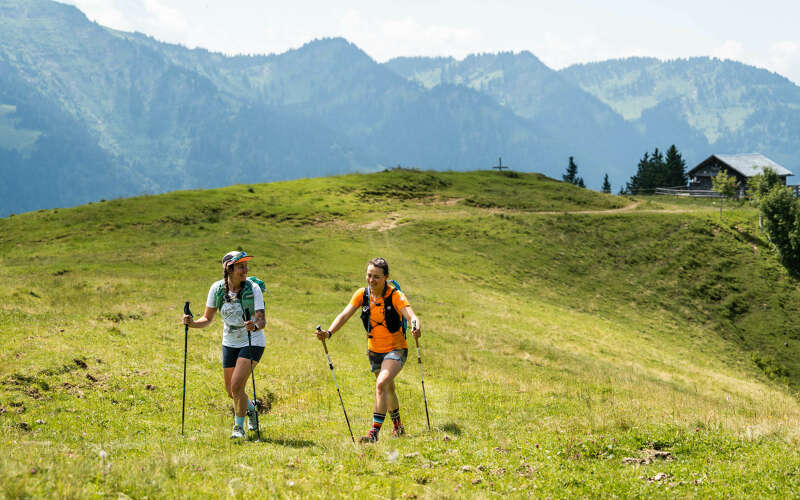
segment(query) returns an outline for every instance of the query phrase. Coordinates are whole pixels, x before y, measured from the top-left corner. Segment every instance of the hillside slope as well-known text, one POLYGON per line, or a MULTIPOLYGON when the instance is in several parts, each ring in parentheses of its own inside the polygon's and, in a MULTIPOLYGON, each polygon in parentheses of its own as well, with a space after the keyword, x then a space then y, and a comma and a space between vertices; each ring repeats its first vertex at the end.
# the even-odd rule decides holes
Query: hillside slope
MULTIPOLYGON (((222 496, 359 497, 414 495, 418 498, 512 496, 651 497, 784 496, 800 488, 797 426, 800 410, 795 391, 800 365, 800 333, 794 325, 800 291, 753 228, 756 214, 749 208, 726 209, 722 220, 713 205, 603 195, 531 174, 485 172, 441 173, 395 170, 379 173, 174 193, 29 213, 0 220, 0 330, 5 348, 0 355, 0 433, 11 449, 0 460, 0 480, 5 496, 222 496), (422 361, 433 430, 427 432, 414 350, 397 382, 408 438, 383 438, 376 446, 353 448, 314 326, 330 322, 363 280, 364 262, 378 254, 386 257, 423 322, 422 361), (199 314, 210 283, 220 278, 219 258, 238 246, 254 256, 250 271, 267 282, 268 347, 255 373, 259 394, 272 408, 262 418, 262 442, 229 443, 230 412, 219 369, 219 325, 189 334, 186 438, 179 437, 184 329, 178 324, 184 300, 199 314)), ((363 433, 370 421, 374 379, 366 368, 363 331, 354 319, 328 344, 354 432, 363 433)))

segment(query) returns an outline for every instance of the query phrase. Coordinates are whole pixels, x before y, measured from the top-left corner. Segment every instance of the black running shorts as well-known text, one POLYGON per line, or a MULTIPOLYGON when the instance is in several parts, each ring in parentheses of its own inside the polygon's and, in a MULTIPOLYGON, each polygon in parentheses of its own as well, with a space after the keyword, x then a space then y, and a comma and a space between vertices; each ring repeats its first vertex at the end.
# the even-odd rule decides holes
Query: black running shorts
POLYGON ((251 357, 249 345, 241 348, 230 347, 223 345, 222 348, 222 364, 223 368, 231 368, 235 367, 238 358, 251 359, 256 362, 259 362, 263 354, 265 348, 261 346, 252 346, 252 351, 253 355, 251 357))

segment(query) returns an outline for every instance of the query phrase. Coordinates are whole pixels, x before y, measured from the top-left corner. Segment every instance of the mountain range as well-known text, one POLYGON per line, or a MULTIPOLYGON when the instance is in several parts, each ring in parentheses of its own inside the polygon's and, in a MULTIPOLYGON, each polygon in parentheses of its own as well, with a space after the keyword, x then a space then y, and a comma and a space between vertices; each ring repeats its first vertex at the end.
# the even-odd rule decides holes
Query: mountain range
POLYGON ((43 208, 70 205, 112 197, 384 169, 397 166, 439 170, 487 169, 500 157, 515 170, 540 172, 558 179, 572 155, 589 187, 598 188, 605 173, 617 187, 632 175, 643 152, 676 144, 690 167, 711 154, 759 151, 793 171, 800 168, 793 151, 800 142, 800 88, 782 76, 736 62, 705 58, 668 61, 637 58, 571 66, 560 71, 551 70, 530 52, 471 55, 460 61, 452 58, 398 58, 380 64, 344 38, 320 39, 281 54, 233 57, 158 41, 143 34, 117 31, 91 22, 77 8, 47 0, 0 0, 0 176, 0 215, 43 208))

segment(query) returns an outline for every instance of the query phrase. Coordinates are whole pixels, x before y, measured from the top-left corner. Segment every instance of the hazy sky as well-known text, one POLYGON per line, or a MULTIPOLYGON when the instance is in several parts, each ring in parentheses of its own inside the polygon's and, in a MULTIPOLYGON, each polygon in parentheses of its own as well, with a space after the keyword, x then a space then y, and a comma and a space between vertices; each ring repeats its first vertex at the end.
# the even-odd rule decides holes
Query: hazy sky
POLYGON ((89 18, 101 24, 126 31, 139 31, 164 41, 231 54, 257 54, 280 53, 320 37, 343 36, 380 62, 399 56, 453 56, 460 59, 471 53, 529 50, 555 70, 576 63, 639 55, 665 59, 704 55, 737 60, 779 73, 800 83, 800 0, 663 0, 616 0, 594 1, 566 0, 496 0, 491 2, 475 0, 407 0, 403 2, 374 0, 340 2, 304 0, 274 2, 267 0, 63 0, 80 8, 89 18))

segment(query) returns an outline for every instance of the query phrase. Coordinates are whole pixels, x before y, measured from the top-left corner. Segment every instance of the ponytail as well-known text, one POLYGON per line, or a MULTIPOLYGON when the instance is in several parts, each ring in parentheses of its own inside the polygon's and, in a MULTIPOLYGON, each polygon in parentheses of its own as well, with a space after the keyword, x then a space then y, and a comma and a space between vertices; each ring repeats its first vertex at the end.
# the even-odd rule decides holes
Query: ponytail
POLYGON ((227 267, 224 268, 223 277, 225 289, 224 301, 229 303, 230 299, 229 294, 228 273, 227 267))

